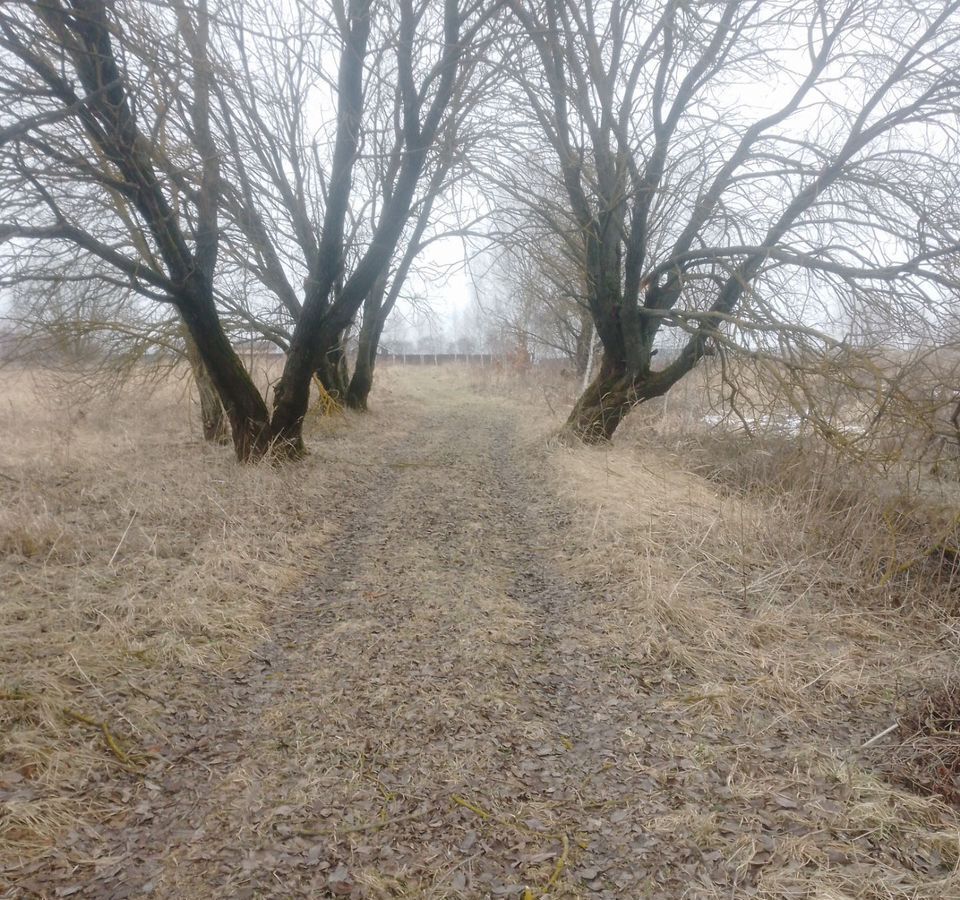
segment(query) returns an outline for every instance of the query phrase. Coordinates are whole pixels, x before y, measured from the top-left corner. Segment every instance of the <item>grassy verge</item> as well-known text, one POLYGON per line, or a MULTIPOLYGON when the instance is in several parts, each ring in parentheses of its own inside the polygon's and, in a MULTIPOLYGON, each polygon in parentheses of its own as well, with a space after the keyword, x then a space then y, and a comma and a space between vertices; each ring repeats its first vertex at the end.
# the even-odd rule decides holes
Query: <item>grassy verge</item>
POLYGON ((675 404, 638 413, 612 447, 556 450, 557 486, 571 489, 582 514, 570 570, 599 596, 592 615, 605 618, 607 634, 620 635, 610 663, 655 672, 664 716, 681 716, 689 737, 678 744, 675 755, 728 771, 725 795, 680 801, 675 815, 650 827, 665 834, 694 831, 699 849, 731 861, 744 892, 763 897, 943 897, 960 895, 960 819, 946 791, 914 791, 923 781, 909 776, 920 752, 904 753, 909 737, 939 714, 909 712, 955 674, 958 655, 953 576, 948 555, 937 551, 955 540, 948 487, 903 493, 903 484, 788 441, 754 441, 708 429, 675 404), (862 745, 895 726, 865 749, 862 745))

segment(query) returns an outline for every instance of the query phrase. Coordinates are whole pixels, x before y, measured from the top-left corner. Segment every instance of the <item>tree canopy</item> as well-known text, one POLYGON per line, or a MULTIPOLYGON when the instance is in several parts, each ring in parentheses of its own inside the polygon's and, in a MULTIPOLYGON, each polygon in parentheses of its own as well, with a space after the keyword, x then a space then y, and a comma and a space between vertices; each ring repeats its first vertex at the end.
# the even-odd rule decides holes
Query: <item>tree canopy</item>
POLYGON ((239 458, 257 458, 272 448, 297 456, 312 376, 364 408, 380 334, 417 257, 442 232, 503 247, 521 296, 534 297, 542 339, 583 355, 594 330, 602 347, 600 369, 569 417, 568 433, 587 440, 607 440, 632 406, 665 393, 709 352, 767 354, 790 366, 813 355, 841 357, 857 342, 890 345, 930 338, 948 315, 956 287, 960 1, 803 0, 687 2, 623 0, 404 0, 396 5, 368 0, 282 7, 253 0, 178 0, 165 8, 129 0, 16 0, 0 11, 0 101, 0 284, 23 291, 81 281, 155 313, 126 320, 180 322, 227 413, 239 458), (286 351, 286 364, 269 408, 230 343, 237 324, 254 330, 286 351), (349 387, 341 372, 344 334, 362 319, 357 369, 349 387), (682 335, 677 353, 655 356, 667 333, 682 335))

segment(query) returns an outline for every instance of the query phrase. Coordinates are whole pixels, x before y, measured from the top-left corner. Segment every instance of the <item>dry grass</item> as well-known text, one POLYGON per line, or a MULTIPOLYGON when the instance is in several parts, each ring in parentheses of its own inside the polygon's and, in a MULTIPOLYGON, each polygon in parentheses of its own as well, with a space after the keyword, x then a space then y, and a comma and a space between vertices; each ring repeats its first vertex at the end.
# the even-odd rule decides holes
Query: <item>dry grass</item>
POLYGON ((907 705, 898 723, 898 739, 890 754, 888 768, 892 778, 920 792, 938 796, 955 806, 960 806, 960 682, 955 676, 924 687, 907 705))
POLYGON ((327 536, 323 513, 326 488, 315 460, 293 470, 236 466, 230 449, 205 446, 196 438, 195 411, 182 382, 140 383, 99 396, 25 372, 6 370, 0 384, 0 426, 4 456, 0 471, 0 630, 0 788, 6 788, 0 824, 0 870, 49 851, 65 828, 77 829, 110 813, 123 799, 89 788, 118 767, 136 769, 146 756, 165 753, 168 738, 151 724, 155 713, 168 704, 202 706, 202 673, 223 671, 263 637, 262 612, 308 575, 327 536))
MULTIPOLYGON (((647 827, 663 845, 691 839, 706 858, 720 858, 737 870, 736 883, 692 890, 696 897, 931 898, 960 897, 960 817, 955 807, 958 763, 956 689, 937 689, 956 674, 958 642, 955 548, 958 544, 958 486, 914 465, 870 467, 812 433, 747 435, 704 423, 716 400, 695 377, 666 399, 635 411, 609 448, 554 449, 555 490, 580 509, 567 569, 589 592, 576 642, 612 670, 635 676, 652 703, 649 728, 654 739, 624 731, 624 745, 654 784, 677 783, 677 770, 726 772, 723 792, 678 784, 674 811, 654 817, 647 827)), ((576 385, 510 373, 473 373, 468 377, 473 391, 549 408, 557 424, 576 385)))
MULTIPOLYGON (((690 897, 939 898, 960 896, 960 816, 922 777, 942 765, 956 706, 927 692, 956 668, 958 630, 952 617, 953 569, 928 550, 954 541, 950 489, 927 480, 904 501, 905 482, 871 476, 805 443, 773 439, 758 443, 704 428, 693 395, 636 414, 612 447, 543 450, 543 433, 564 411, 570 383, 442 369, 434 373, 380 372, 376 409, 361 427, 325 426, 331 436, 306 464, 287 470, 236 467, 229 453, 196 443, 184 398, 169 383, 146 401, 131 392, 78 407, 66 402, 34 409, 30 384, 7 379, 0 422, 7 444, 2 471, 0 715, 0 783, 5 799, 0 835, 6 865, 54 851, 57 835, 107 817, 127 800, 114 771, 165 751, 167 737, 152 725, 169 704, 202 706, 211 692, 204 675, 236 667, 263 635, 264 612, 312 571, 331 531, 321 512, 345 505, 321 471, 363 484, 343 522, 370 552, 346 553, 316 584, 331 591, 330 626, 300 634, 293 605, 283 640, 302 639, 307 649, 287 656, 284 690, 253 721, 237 764, 210 783, 206 824, 245 847, 270 847, 284 816, 344 828, 359 881, 386 895, 390 873, 359 853, 397 846, 411 854, 396 884, 434 884, 433 896, 456 896, 457 851, 443 845, 470 828, 503 840, 487 853, 499 864, 528 840, 542 886, 559 881, 557 834, 570 835, 571 871, 589 851, 581 833, 622 806, 635 812, 608 825, 614 839, 634 820, 656 848, 696 847, 702 869, 734 880, 690 886, 690 897), (577 805, 511 787, 493 737, 528 748, 538 778, 564 771, 577 783, 577 805), (532 507, 546 479, 577 513, 573 529, 532 507), (543 693, 568 665, 582 696, 543 693), (519 590, 517 572, 545 568, 542 587, 519 590), (551 828, 535 840, 516 825, 531 815, 551 828), (862 744, 899 721, 901 727, 864 750, 862 744), (374 834, 362 829, 379 815, 387 818, 374 834), (451 795, 489 812, 489 822, 451 795)), ((195 896, 209 874, 187 844, 171 850, 168 877, 195 896)), ((625 868, 651 862, 610 848, 625 868)), ((580 897, 580 875, 569 874, 562 889, 580 897)), ((684 878, 676 856, 666 856, 672 879, 684 878)))
POLYGON ((708 426, 710 404, 701 380, 682 385, 679 394, 640 408, 629 420, 618 439, 654 455, 669 450, 669 458, 718 486, 722 491, 760 502, 765 509, 776 509, 791 524, 790 533, 798 535, 804 546, 789 548, 791 557, 812 551, 850 581, 848 588, 870 605, 923 605, 941 613, 954 614, 960 597, 960 482, 933 474, 921 460, 877 463, 851 457, 846 450, 808 430, 795 434, 773 433, 748 435, 741 431, 708 426))
MULTIPOLYGON (((742 858, 745 883, 766 897, 864 898, 960 896, 960 817, 939 798, 919 797, 903 786, 910 778, 890 778, 890 748, 908 737, 914 753, 893 753, 901 777, 921 753, 929 777, 931 746, 917 750, 918 722, 862 751, 860 745, 898 720, 905 696, 956 671, 958 642, 953 561, 936 550, 956 543, 956 504, 950 505, 951 486, 931 502, 931 484, 905 498, 902 484, 838 460, 825 448, 783 439, 757 441, 705 428, 698 407, 675 396, 635 414, 612 448, 557 450, 558 484, 572 486, 583 509, 578 552, 570 564, 575 575, 602 589, 604 599, 592 612, 608 619, 607 634, 620 634, 617 665, 641 665, 654 659, 676 689, 663 706, 682 713, 691 735, 677 755, 700 749, 700 765, 732 764, 724 813, 741 816, 737 838, 723 832, 717 811, 678 812, 700 835, 702 849, 742 858), (790 834, 778 833, 770 818, 784 805, 793 820, 790 834)), ((666 836, 678 822, 664 819, 655 828, 666 836)))

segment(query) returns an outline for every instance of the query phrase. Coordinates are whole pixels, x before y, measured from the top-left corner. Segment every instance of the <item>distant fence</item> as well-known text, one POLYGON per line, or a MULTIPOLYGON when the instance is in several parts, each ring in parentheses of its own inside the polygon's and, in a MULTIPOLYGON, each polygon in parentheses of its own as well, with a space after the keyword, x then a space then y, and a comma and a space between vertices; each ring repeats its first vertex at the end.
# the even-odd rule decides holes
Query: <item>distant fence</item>
POLYGON ((383 353, 378 355, 378 363, 386 362, 391 364, 421 366, 436 366, 456 363, 482 367, 493 366, 498 363, 503 365, 505 358, 499 355, 479 353, 466 354, 434 353, 383 353))

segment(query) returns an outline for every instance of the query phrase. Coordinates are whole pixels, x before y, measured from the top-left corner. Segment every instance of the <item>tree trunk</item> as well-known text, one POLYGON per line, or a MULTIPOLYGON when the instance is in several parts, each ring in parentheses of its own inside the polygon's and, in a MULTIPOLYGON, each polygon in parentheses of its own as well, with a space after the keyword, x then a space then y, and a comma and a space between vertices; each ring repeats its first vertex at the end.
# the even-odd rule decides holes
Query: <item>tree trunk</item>
POLYGON ((304 456, 306 452, 302 435, 302 427, 309 403, 310 380, 312 376, 311 354, 303 348, 291 347, 283 375, 274 390, 273 413, 269 429, 274 443, 274 453, 293 460, 304 456))
POLYGON ((181 314, 219 397, 229 422, 236 456, 240 462, 254 461, 266 455, 270 443, 269 414, 263 398, 224 332, 213 303, 200 300, 179 305, 181 314))
POLYGON ((323 321, 323 311, 314 306, 305 306, 289 347, 283 373, 274 390, 273 413, 270 425, 270 432, 276 455, 290 459, 297 459, 307 455, 303 439, 303 421, 308 411, 311 380, 315 375, 325 390, 337 390, 338 368, 339 362, 331 368, 328 354, 339 345, 339 332, 331 336, 323 321), (315 322, 304 321, 315 316, 315 322), (311 340, 312 335, 317 335, 316 341, 311 340))
POLYGON ((338 404, 344 403, 348 390, 348 377, 346 355, 344 348, 344 339, 342 335, 338 335, 321 340, 321 345, 323 349, 319 356, 319 361, 315 373, 320 383, 329 396, 338 404))
MULTIPOLYGON (((385 270, 364 301, 362 322, 358 338, 358 351, 353 373, 346 396, 347 405, 354 410, 366 411, 368 398, 373 382, 373 375, 379 341, 386 320, 395 299, 393 290, 387 304, 383 303, 388 274, 385 270)), ((405 275, 404 271, 396 277, 402 279, 405 275)), ((395 288, 399 284, 395 278, 395 288)))
POLYGON ((386 318, 386 313, 382 312, 374 321, 371 329, 365 334, 361 328, 357 358, 347 394, 347 405, 352 409, 363 411, 368 410, 368 398, 374 382, 374 374, 380 339, 386 318))
POLYGON ((604 352, 599 373, 579 398, 561 431, 561 437, 593 444, 608 442, 624 418, 635 406, 666 394, 673 386, 696 366, 706 351, 709 332, 701 331, 692 337, 676 359, 664 369, 655 371, 646 366, 642 372, 628 371, 625 364, 612 363, 604 352))
POLYGON ((604 363, 597 375, 578 399, 561 432, 562 436, 590 444, 604 443, 610 440, 620 423, 632 407, 639 401, 632 381, 625 373, 613 371, 604 363))
POLYGON ((317 329, 319 336, 316 346, 324 349, 315 352, 306 336, 312 330, 307 328, 296 330, 288 353, 283 375, 274 390, 273 414, 270 424, 270 436, 274 443, 275 456, 298 460, 307 454, 303 439, 303 421, 308 411, 311 379, 315 375, 325 390, 335 399, 342 401, 347 391, 346 361, 339 332, 333 335, 327 333, 321 324, 317 329))
POLYGON ((200 404, 202 428, 204 438, 207 442, 223 445, 230 443, 230 428, 214 384, 203 362, 199 349, 189 332, 185 332, 186 353, 198 392, 200 404))
POLYGON ((352 409, 360 411, 366 411, 368 407, 367 403, 369 394, 373 383, 374 360, 368 346, 366 347, 361 343, 346 397, 347 406, 352 409))

